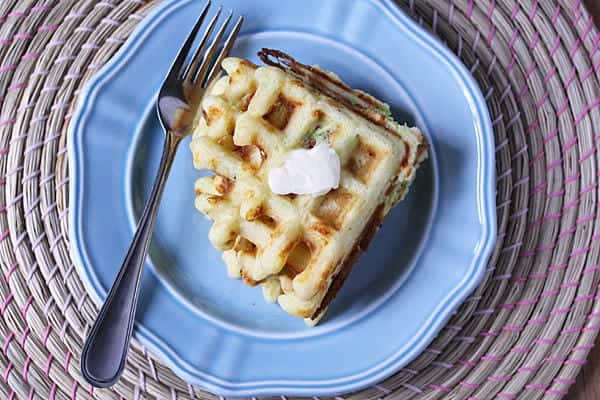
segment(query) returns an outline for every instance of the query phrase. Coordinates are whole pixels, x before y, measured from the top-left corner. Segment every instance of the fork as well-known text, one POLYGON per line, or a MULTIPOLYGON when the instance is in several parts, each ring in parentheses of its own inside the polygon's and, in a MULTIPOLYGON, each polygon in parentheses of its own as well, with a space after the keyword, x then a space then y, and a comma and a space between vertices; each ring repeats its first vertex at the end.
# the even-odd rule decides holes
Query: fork
POLYGON ((219 74, 221 61, 227 56, 240 30, 243 20, 241 15, 227 37, 222 49, 217 53, 220 43, 233 16, 233 10, 229 13, 216 32, 210 44, 206 47, 222 12, 221 6, 208 24, 200 41, 189 62, 186 62, 192 52, 193 44, 211 5, 209 0, 206 4, 171 66, 159 92, 157 103, 157 112, 162 126, 166 134, 161 159, 155 180, 132 242, 119 272, 94 323, 83 347, 81 358, 81 370, 84 377, 93 386, 102 388, 111 386, 119 379, 124 367, 134 323, 140 281, 160 201, 167 178, 178 147, 183 138, 190 134, 196 110, 208 86, 219 74))

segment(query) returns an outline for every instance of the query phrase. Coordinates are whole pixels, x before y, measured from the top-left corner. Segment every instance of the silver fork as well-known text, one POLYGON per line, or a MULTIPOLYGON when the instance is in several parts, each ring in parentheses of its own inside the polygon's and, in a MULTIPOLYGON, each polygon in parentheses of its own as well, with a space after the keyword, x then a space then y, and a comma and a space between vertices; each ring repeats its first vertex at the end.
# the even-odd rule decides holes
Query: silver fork
POLYGON ((97 317, 83 348, 81 358, 81 370, 84 378, 95 387, 110 387, 119 379, 125 363, 133 327, 140 280, 159 204, 167 178, 179 144, 190 132, 195 112, 207 87, 219 74, 221 61, 229 52, 240 30, 244 18, 240 16, 228 36, 220 52, 216 54, 220 43, 231 20, 233 12, 228 15, 220 26, 207 49, 206 48, 221 13, 221 7, 210 21, 190 61, 186 61, 192 51, 192 46, 210 8, 210 0, 204 8, 173 63, 159 93, 157 104, 158 116, 166 133, 162 155, 157 175, 134 237, 120 270, 97 317))

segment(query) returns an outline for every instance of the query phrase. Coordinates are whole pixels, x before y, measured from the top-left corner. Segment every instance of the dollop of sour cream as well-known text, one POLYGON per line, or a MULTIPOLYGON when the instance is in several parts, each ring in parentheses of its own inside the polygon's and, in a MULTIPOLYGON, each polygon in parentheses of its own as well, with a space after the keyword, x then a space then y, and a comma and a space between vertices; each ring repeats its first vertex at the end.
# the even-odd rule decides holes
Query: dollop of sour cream
POLYGON ((339 157, 335 151, 327 143, 319 143, 311 149, 297 149, 289 152, 285 161, 281 167, 272 169, 269 174, 268 179, 268 183, 272 191, 277 194, 322 195, 339 186, 341 170, 341 165, 339 157))

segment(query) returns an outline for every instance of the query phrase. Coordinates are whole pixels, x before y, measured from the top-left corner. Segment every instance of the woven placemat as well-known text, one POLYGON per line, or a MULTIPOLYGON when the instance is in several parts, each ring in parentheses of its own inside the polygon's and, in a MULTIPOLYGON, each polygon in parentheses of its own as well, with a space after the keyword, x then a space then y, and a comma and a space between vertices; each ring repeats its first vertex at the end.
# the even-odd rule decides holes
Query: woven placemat
MULTIPOLYGON (((373 387, 338 399, 372 399, 447 398, 466 399, 561 398, 573 382, 600 329, 599 264, 600 216, 596 215, 598 187, 598 156, 595 142, 600 139, 600 34, 579 0, 469 0, 404 0, 400 6, 457 53, 477 79, 486 97, 494 125, 497 148, 497 204, 499 235, 484 281, 460 308, 432 344, 416 360, 389 379, 373 387)), ((97 311, 76 273, 70 256, 67 225, 68 167, 65 156, 67 125, 81 86, 118 49, 155 3, 138 0, 79 1, 0 0, 0 263, 4 277, 0 281, 0 398, 97 399, 215 399, 213 395, 186 384, 134 341, 123 379, 112 390, 94 390, 81 378, 78 365, 82 342, 97 311)))

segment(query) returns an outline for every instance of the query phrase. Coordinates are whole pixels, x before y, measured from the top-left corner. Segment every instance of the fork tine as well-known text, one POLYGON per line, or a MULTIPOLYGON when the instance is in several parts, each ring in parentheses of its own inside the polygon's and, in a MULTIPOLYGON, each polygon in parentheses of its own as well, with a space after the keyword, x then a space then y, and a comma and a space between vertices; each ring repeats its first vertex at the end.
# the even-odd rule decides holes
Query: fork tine
POLYGON ((193 79, 195 75, 200 61, 209 38, 213 31, 217 21, 222 11, 222 7, 221 5, 211 20, 202 37, 201 41, 192 58, 183 76, 184 84, 189 84, 193 79))
POLYGON ((202 84, 206 75, 207 70, 211 63, 211 61, 217 48, 232 17, 233 13, 231 10, 222 25, 219 30, 216 34, 213 40, 205 54, 196 76, 195 82, 202 84))
POLYGON ((209 9, 211 4, 211 0, 208 0, 205 6, 192 29, 188 35, 183 45, 180 49, 176 58, 171 66, 168 74, 167 79, 177 78, 181 75, 183 67, 199 29, 200 28, 209 9))
POLYGON ((234 43, 241 28, 243 21, 243 16, 240 16, 237 21, 234 27, 227 38, 222 50, 221 51, 213 65, 208 76, 205 81, 205 85, 209 85, 219 72, 221 68, 221 63, 225 57, 227 57, 234 43))

